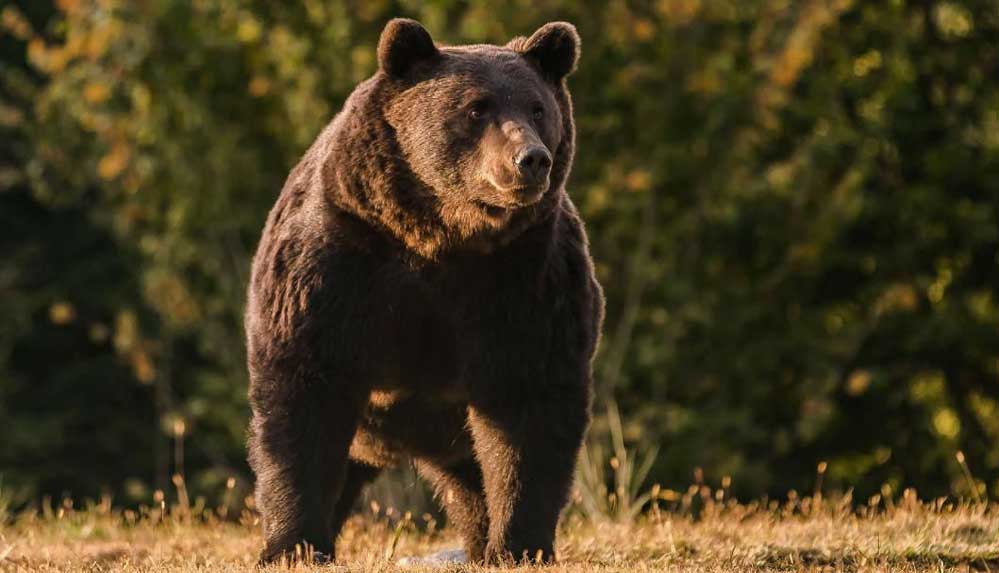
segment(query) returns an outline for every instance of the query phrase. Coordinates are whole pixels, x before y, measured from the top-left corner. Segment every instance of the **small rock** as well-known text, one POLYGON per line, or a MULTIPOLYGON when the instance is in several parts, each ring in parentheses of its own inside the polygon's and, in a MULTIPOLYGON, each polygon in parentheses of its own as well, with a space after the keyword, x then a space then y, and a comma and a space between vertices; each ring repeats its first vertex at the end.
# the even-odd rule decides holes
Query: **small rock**
POLYGON ((398 560, 397 564, 401 566, 432 565, 439 565, 462 564, 469 562, 466 552, 462 549, 450 549, 441 551, 422 557, 405 557, 398 560))

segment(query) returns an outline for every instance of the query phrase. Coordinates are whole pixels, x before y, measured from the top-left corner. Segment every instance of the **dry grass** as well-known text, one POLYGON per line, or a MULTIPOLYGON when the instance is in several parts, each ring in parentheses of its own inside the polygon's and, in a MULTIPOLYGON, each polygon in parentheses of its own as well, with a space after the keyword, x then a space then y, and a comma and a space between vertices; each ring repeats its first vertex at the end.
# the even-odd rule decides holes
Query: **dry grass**
MULTIPOLYGON (((911 493, 895 501, 877 499, 856 509, 847 499, 834 502, 803 498, 780 504, 763 502, 747 504, 723 501, 725 494, 693 488, 662 511, 654 510, 630 525, 584 518, 572 512, 563 525, 558 548, 561 563, 543 570, 555 572, 653 571, 999 571, 999 514, 984 503, 919 502, 911 493)), ((137 513, 112 510, 108 502, 77 511, 65 506, 58 510, 27 514, 0 528, 0 571, 185 572, 230 572, 251 570, 261 540, 251 512, 244 510, 240 523, 219 521, 214 512, 176 507, 172 510, 145 509, 137 513)), ((301 567, 297 570, 378 572, 404 570, 393 563, 396 557, 425 553, 458 545, 451 531, 417 526, 410 520, 368 515, 352 519, 339 543, 342 564, 335 568, 301 567)), ((454 571, 481 571, 478 567, 450 568, 454 571)), ((528 571, 536 568, 521 567, 514 570, 528 571)))

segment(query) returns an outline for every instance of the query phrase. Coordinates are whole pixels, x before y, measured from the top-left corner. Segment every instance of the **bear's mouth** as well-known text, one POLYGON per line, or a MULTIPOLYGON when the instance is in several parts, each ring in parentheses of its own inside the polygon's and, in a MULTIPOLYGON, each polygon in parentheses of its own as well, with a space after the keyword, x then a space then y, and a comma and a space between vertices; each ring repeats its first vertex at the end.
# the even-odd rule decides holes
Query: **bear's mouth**
POLYGON ((498 205, 482 201, 476 201, 477 206, 491 219, 495 219, 500 220, 508 218, 516 207, 498 205))
POLYGON ((547 189, 547 185, 515 185, 501 186, 489 181, 488 195, 480 199, 474 199, 473 204, 483 214, 484 218, 494 225, 504 225, 519 211, 532 206, 539 202, 547 189))

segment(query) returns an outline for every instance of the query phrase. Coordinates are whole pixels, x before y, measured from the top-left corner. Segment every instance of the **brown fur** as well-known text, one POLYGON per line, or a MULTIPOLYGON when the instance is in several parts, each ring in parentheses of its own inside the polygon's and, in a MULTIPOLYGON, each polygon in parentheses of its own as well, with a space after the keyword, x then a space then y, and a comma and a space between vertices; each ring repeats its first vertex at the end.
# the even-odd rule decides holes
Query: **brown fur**
POLYGON ((552 560, 556 523, 569 493, 575 461, 589 417, 592 360, 602 318, 603 295, 595 279, 582 223, 564 188, 573 157, 574 129, 566 77, 575 67, 580 42, 571 24, 550 24, 505 46, 437 47, 419 23, 395 19, 387 25, 379 45, 379 72, 359 86, 292 172, 269 217, 254 261, 246 318, 251 407, 250 450, 266 543, 261 558, 265 562, 290 554, 301 543, 332 556, 336 536, 363 485, 384 467, 410 456, 434 486, 473 559, 490 561, 537 556, 552 560), (550 159, 550 171, 530 172, 519 162, 529 148, 550 159))

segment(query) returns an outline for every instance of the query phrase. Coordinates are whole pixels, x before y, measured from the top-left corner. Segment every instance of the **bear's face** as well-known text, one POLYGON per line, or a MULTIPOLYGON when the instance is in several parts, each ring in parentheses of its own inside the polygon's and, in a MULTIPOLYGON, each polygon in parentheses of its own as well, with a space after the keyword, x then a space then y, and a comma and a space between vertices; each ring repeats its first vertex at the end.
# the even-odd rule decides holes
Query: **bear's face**
POLYGON ((563 178, 571 159, 571 110, 563 79, 574 68, 578 55, 578 37, 571 24, 548 24, 528 39, 518 38, 505 47, 490 46, 436 47, 425 30, 413 21, 395 20, 387 26, 379 46, 380 68, 398 88, 384 108, 385 119, 394 131, 396 142, 410 170, 436 197, 441 218, 467 234, 505 227, 518 213, 539 203, 553 188, 553 173, 563 178), (561 145, 568 140, 570 151, 559 153, 561 145))
POLYGON ((456 205, 467 203, 498 224, 504 222, 517 209, 536 203, 549 188, 552 158, 561 141, 561 112, 550 87, 520 55, 497 49, 476 51, 454 51, 446 54, 430 78, 415 84, 399 94, 387 108, 387 119, 395 129, 397 141, 414 173, 437 193, 443 203, 456 205))

